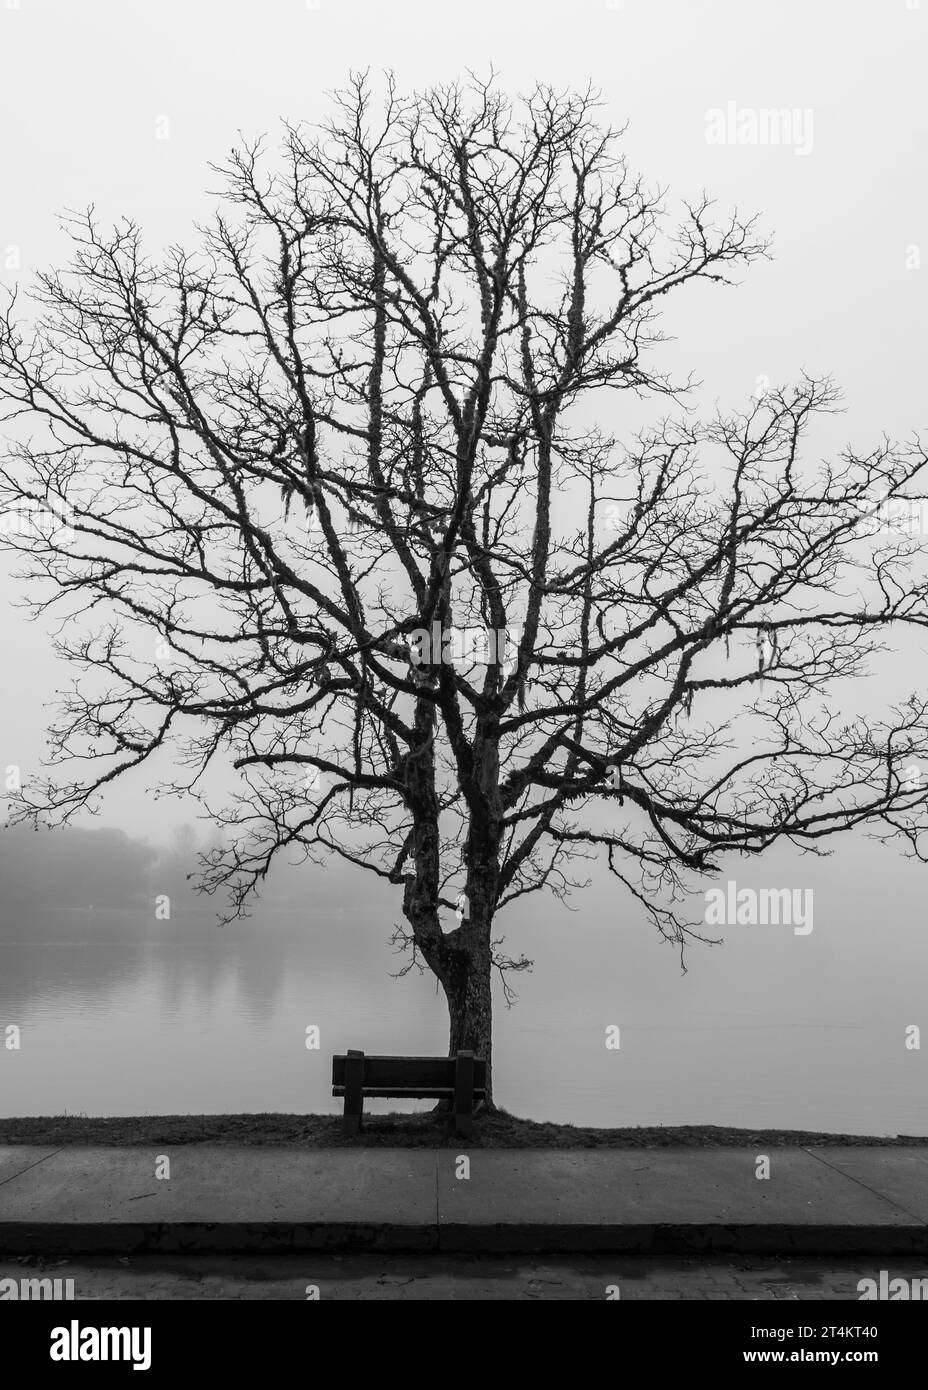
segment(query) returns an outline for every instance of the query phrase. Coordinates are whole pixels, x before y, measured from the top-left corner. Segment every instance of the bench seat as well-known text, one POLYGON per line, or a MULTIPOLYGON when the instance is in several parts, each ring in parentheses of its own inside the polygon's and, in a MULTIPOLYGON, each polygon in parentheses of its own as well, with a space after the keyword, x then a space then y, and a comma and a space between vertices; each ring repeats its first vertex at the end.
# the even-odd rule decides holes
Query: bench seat
MULTIPOLYGON (((454 1087, 430 1087, 370 1086, 364 1085, 363 1090, 363 1095, 373 1098, 380 1097, 413 1098, 446 1098, 454 1095, 454 1087)), ((333 1086, 333 1096, 340 1097, 346 1095, 346 1086, 333 1086)))

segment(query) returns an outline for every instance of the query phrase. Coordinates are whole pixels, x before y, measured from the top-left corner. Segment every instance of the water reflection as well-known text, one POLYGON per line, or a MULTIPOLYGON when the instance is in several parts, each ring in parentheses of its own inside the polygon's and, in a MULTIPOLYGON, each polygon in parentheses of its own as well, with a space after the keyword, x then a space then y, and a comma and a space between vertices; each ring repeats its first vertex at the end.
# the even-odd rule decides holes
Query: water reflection
MULTIPOLYGON (((919 1134, 928 1132, 926 1053, 905 1048, 905 1028, 928 1025, 925 986, 928 946, 921 901, 924 872, 877 849, 858 848, 800 871, 816 893, 815 931, 804 939, 775 928, 728 929, 724 946, 692 950, 686 976, 629 903, 597 884, 574 916, 539 898, 511 921, 507 947, 535 957, 535 972, 518 978, 519 1003, 508 1012, 497 997, 496 1086, 500 1102, 519 1115, 589 1124, 711 1124, 919 1134), (620 1049, 604 1045, 609 1025, 620 1027, 620 1049), (894 894, 891 914, 885 901, 889 873, 894 894)), ((430 977, 389 978, 400 964, 388 944, 397 905, 351 880, 306 867, 293 881, 298 898, 273 892, 252 922, 219 929, 211 912, 178 895, 169 923, 155 920, 144 855, 137 858, 132 878, 81 877, 81 892, 99 902, 41 902, 41 892, 6 895, 0 915, 0 1031, 11 1022, 21 1027, 20 1051, 0 1050, 0 1111, 4 1114, 266 1111, 336 1111, 329 1084, 331 1054, 352 1046, 387 1052, 443 1051, 445 1009, 430 977), (306 1027, 321 1030, 321 1051, 306 1050, 306 1027)), ((796 869, 773 862, 758 882, 796 882, 796 869)))

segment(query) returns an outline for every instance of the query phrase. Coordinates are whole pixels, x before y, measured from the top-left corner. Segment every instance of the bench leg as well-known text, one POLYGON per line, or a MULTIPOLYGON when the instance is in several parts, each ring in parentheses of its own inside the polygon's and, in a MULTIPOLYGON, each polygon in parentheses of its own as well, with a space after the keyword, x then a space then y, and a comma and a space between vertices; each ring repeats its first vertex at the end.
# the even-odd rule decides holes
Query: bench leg
POLYGON ((474 1129, 474 1125, 472 1116, 464 1115, 456 1115, 454 1125, 456 1133, 460 1136, 469 1139, 473 1139, 474 1129))
POLYGON ((474 1051, 458 1050, 455 1069, 454 1126, 457 1133, 467 1138, 473 1138, 474 1068, 474 1051))
POLYGON ((347 1135, 357 1134, 360 1130, 363 1110, 363 1089, 364 1055, 363 1051, 348 1050, 345 1071, 345 1090, 343 1124, 343 1133, 347 1135))

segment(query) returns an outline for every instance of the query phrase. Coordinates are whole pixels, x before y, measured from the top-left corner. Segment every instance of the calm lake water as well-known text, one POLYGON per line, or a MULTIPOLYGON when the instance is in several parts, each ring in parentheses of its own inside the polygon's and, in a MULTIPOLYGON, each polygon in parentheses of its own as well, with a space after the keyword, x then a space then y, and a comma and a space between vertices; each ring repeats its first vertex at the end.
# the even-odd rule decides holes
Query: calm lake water
MULTIPOLYGON (((499 1103, 524 1117, 600 1125, 707 1123, 889 1134, 928 1132, 928 938, 923 901, 928 872, 869 849, 802 868, 802 879, 815 889, 815 931, 801 938, 782 926, 727 928, 723 946, 691 948, 683 976, 674 949, 659 942, 639 911, 594 889, 575 914, 539 899, 512 921, 506 949, 534 956, 535 970, 514 980, 520 999, 511 1010, 497 999, 496 1090, 499 1103), (906 1028, 921 1026, 924 1048, 906 1049, 906 1028), (620 1027, 620 1049, 604 1045, 609 1025, 620 1027)), ((389 948, 390 924, 373 902, 339 906, 312 893, 306 913, 260 912, 250 925, 219 929, 205 913, 158 924, 148 912, 104 913, 87 907, 5 930, 0 945, 0 1042, 9 1023, 21 1028, 20 1050, 0 1049, 1 1114, 293 1111, 336 1112, 329 1084, 332 1053, 358 1046, 369 1052, 442 1052, 446 1034, 445 1007, 429 977, 389 978, 404 963, 389 948), (306 1049, 306 1029, 320 1028, 321 1050, 306 1049)), ((799 882, 752 868, 752 883, 799 882)))

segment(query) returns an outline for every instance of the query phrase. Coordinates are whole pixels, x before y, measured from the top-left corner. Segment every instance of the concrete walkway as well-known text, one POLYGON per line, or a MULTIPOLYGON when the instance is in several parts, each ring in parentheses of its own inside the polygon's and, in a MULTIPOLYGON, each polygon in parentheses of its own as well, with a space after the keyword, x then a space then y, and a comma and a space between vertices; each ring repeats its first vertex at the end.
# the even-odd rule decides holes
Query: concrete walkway
POLYGON ((46 1255, 93 1253, 277 1251, 315 1249, 518 1252, 554 1251, 674 1254, 690 1252, 928 1254, 928 1151, 923 1147, 774 1148, 769 1151, 769 1179, 756 1177, 758 1153, 742 1149, 508 1150, 259 1147, 189 1145, 162 1152, 170 1161, 170 1177, 157 1177, 159 1154, 154 1148, 0 1146, 0 1253, 46 1255))

